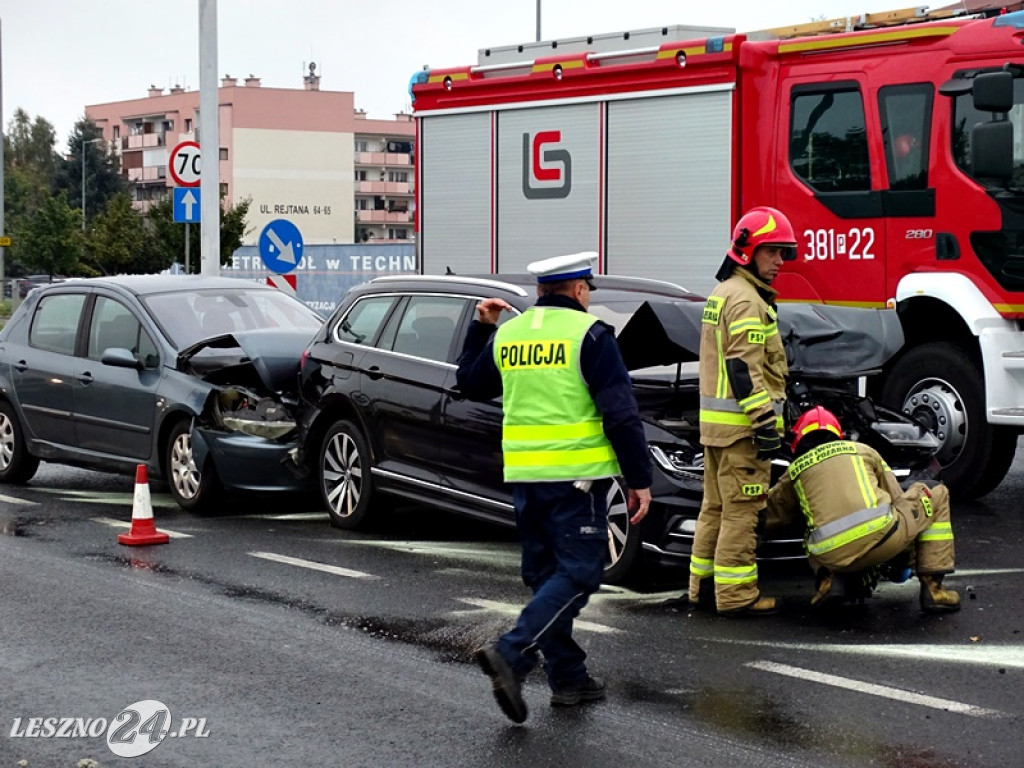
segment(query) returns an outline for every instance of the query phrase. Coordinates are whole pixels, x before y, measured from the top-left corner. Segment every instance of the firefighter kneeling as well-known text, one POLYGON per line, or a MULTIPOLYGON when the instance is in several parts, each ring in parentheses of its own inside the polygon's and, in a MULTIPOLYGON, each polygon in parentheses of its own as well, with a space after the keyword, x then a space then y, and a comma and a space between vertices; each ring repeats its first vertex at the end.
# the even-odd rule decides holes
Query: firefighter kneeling
POLYGON ((915 564, 920 586, 920 606, 927 614, 959 610, 959 593, 942 588, 943 576, 954 571, 954 549, 948 490, 941 483, 929 489, 924 483, 915 483, 904 492, 890 469, 872 447, 845 439, 836 416, 819 405, 803 414, 794 427, 793 460, 788 470, 768 494, 767 527, 802 521, 806 524, 805 549, 817 576, 817 591, 810 603, 820 606, 831 594, 833 574, 851 574, 865 571, 903 556, 915 564))

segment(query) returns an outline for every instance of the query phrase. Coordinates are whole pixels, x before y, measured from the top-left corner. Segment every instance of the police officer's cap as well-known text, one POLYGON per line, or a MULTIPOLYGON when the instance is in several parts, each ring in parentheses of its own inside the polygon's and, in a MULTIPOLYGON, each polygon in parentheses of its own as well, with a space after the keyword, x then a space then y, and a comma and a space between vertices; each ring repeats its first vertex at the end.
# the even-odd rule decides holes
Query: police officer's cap
POLYGON ((592 276, 592 264, 597 258, 597 253, 590 251, 558 256, 531 263, 527 267, 527 271, 536 276, 539 283, 545 283, 576 279, 584 279, 589 281, 592 276))

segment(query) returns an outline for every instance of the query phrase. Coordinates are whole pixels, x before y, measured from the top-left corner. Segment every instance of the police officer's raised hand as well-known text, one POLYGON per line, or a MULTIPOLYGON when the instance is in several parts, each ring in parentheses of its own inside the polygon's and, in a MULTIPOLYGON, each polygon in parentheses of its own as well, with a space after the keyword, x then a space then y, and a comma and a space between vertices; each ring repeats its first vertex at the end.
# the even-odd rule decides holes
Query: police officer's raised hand
POLYGON ((488 298, 480 302, 476 308, 479 322, 492 325, 496 324, 502 311, 512 311, 513 307, 502 299, 498 298, 488 298))
POLYGON ((753 437, 757 452, 756 458, 761 461, 767 461, 772 459, 781 449, 781 438, 773 424, 768 424, 757 427, 753 437))
POLYGON ((629 520, 633 524, 637 524, 647 515, 651 501, 651 493, 648 487, 643 489, 629 489, 628 494, 627 509, 631 512, 636 511, 629 520))

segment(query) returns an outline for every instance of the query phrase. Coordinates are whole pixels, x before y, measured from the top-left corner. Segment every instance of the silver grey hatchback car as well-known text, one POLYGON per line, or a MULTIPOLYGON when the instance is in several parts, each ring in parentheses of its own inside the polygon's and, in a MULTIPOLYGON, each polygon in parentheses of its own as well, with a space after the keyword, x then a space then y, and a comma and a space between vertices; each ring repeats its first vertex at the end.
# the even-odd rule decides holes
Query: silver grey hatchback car
POLYGON ((131 472, 144 463, 151 477, 162 478, 181 507, 201 511, 209 507, 222 490, 303 490, 309 482, 288 468, 287 454, 293 446, 298 369, 302 353, 323 320, 298 300, 272 287, 229 277, 152 275, 83 279, 42 286, 31 292, 0 333, 0 483, 24 483, 32 478, 41 460, 118 472, 131 472))

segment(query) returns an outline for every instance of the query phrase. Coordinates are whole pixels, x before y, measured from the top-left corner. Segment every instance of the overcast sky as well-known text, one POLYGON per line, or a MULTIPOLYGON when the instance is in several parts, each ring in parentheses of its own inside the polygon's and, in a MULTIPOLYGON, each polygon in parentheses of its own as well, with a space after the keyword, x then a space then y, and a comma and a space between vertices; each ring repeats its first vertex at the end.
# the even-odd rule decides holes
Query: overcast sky
MULTIPOLYGON (((407 88, 410 77, 424 66, 441 67, 475 64, 478 49, 529 42, 536 38, 536 0, 218 0, 218 75, 259 76, 266 87, 300 88, 310 60, 318 63, 322 90, 354 91, 356 108, 366 109, 370 117, 386 118, 409 107, 407 88)), ((58 150, 65 151, 68 133, 87 105, 144 97, 151 83, 164 88, 177 84, 198 90, 198 0, 131 1, 95 0, 0 0, 3 123, 5 132, 16 107, 51 121, 57 130, 58 150)), ((541 0, 543 40, 674 25, 729 27, 743 31, 910 6, 897 0, 541 0)))

